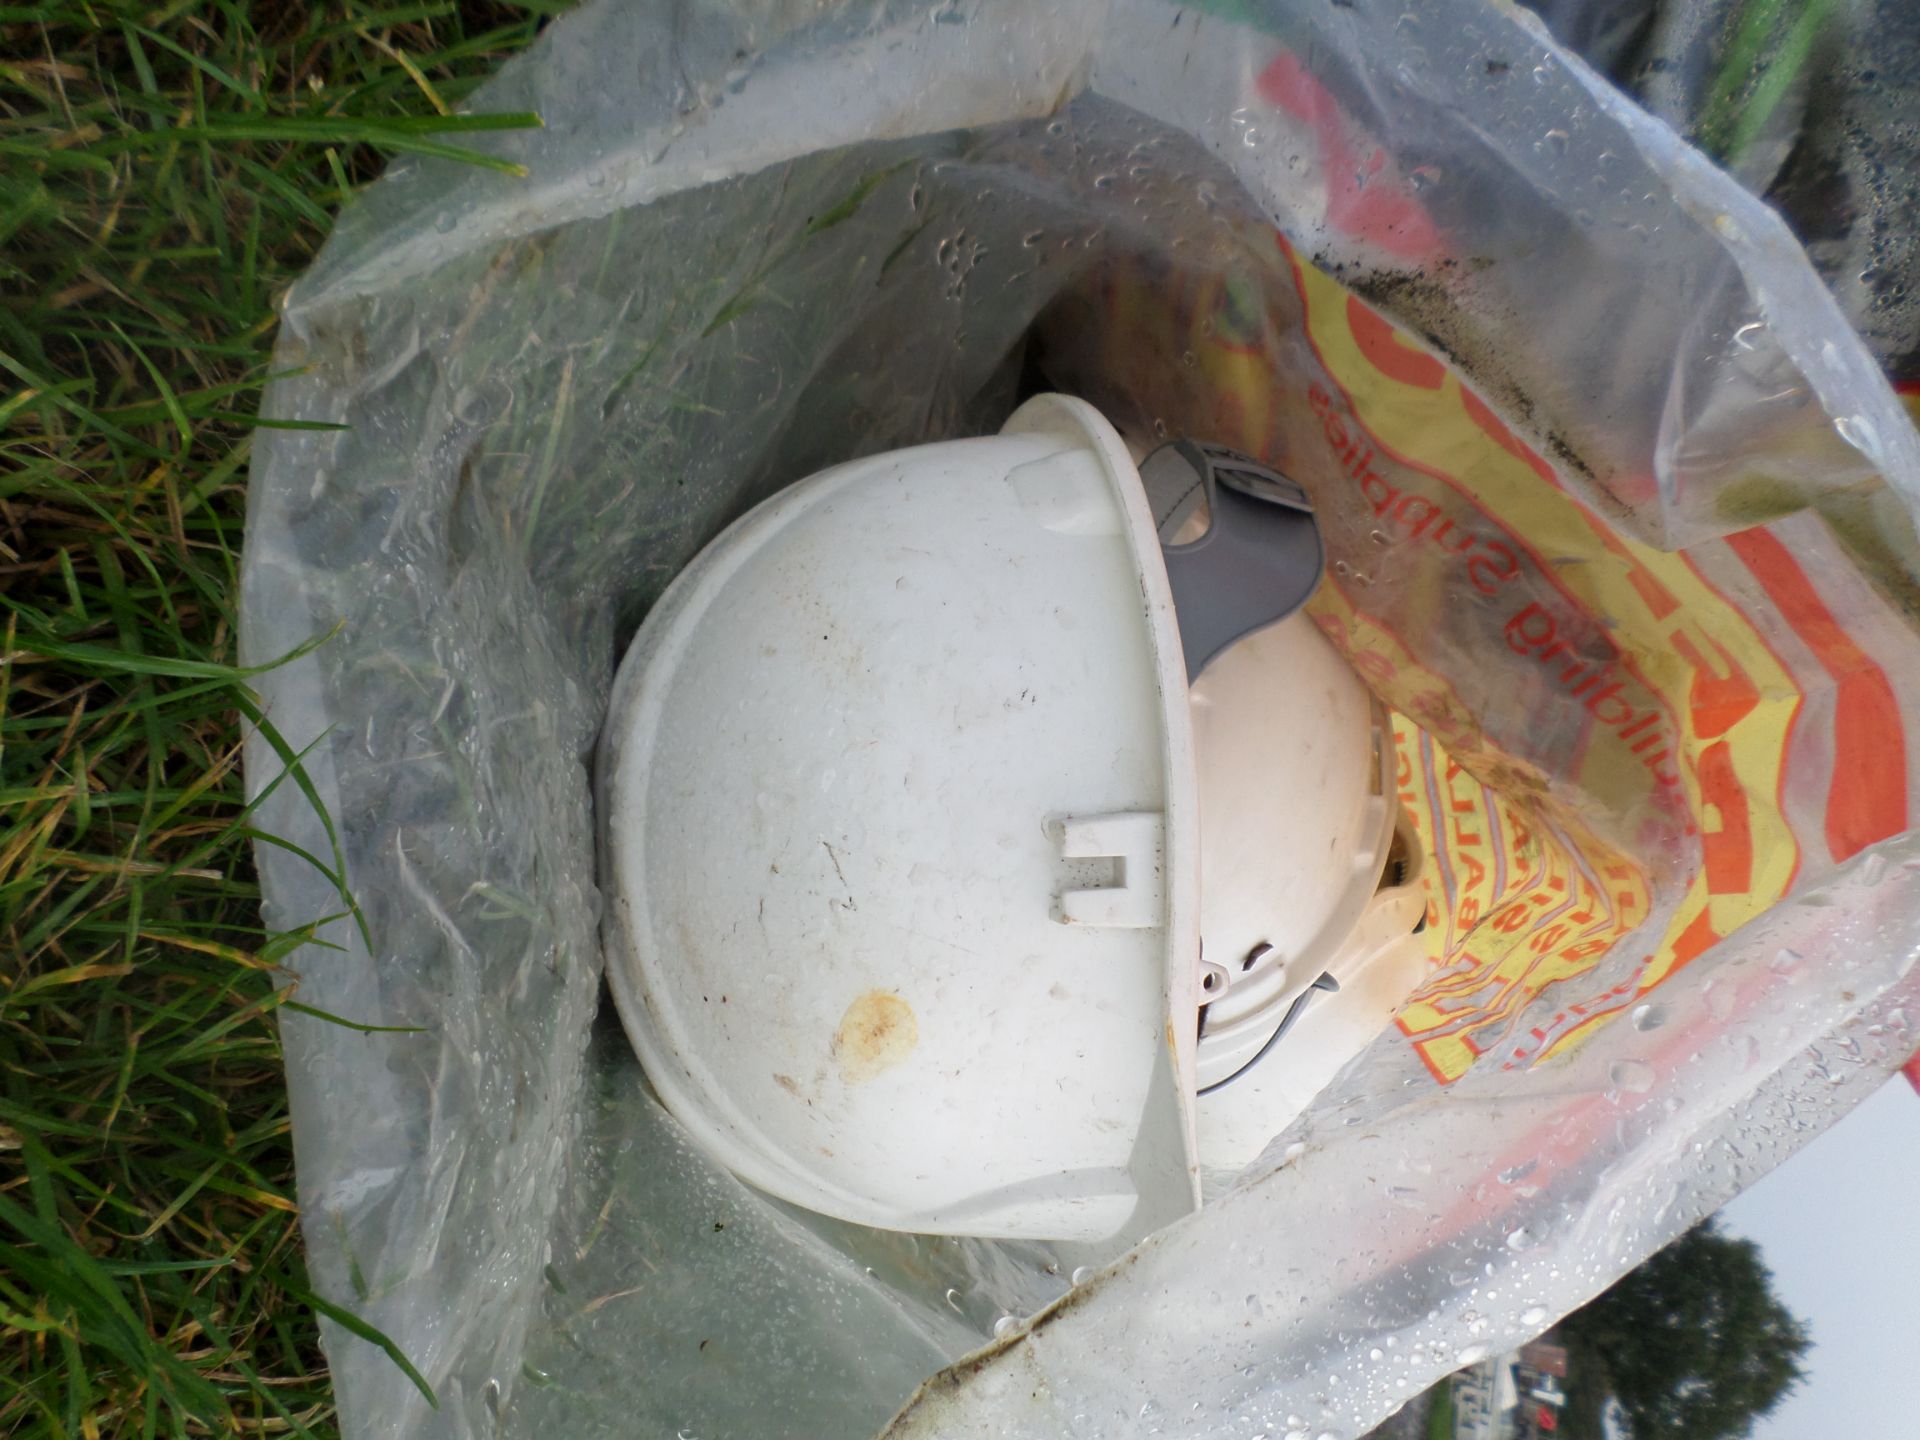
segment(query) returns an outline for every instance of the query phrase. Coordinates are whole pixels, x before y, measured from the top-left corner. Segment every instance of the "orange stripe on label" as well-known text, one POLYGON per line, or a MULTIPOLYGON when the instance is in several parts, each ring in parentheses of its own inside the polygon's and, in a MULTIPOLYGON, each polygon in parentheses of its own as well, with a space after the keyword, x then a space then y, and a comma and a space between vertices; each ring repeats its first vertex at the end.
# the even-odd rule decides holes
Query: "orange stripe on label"
POLYGON ((1708 892, 1714 895, 1738 895, 1747 893, 1752 885, 1753 855, 1751 816, 1747 794, 1734 767, 1732 747, 1725 741, 1718 741, 1698 753, 1697 768, 1703 805, 1709 808, 1701 829, 1702 857, 1708 892))
POLYGON ((1558 483, 1550 467, 1532 448, 1520 440, 1511 430, 1471 388, 1463 383, 1458 391, 1463 410, 1477 427, 1510 454, 1532 468, 1540 478, 1557 487, 1558 483))
POLYGON ((1707 910, 1703 909, 1671 945, 1672 964, 1667 973, 1677 970, 1690 963, 1722 937, 1713 930, 1707 910))
POLYGON ((1885 672, 1836 621, 1793 556, 1772 532, 1756 528, 1726 537, 1726 543, 1756 579, 1835 683, 1834 750, 1833 776, 1826 809, 1826 842, 1836 863, 1907 828, 1907 765, 1900 707, 1885 672))
POLYGON ((1388 162, 1387 153, 1355 128, 1332 93, 1310 70, 1305 62, 1291 51, 1282 51, 1255 79, 1255 90, 1270 104, 1312 127, 1325 180, 1328 219, 1343 233, 1361 238, 1396 256, 1416 260, 1432 259, 1442 252, 1439 233, 1434 221, 1388 162))
POLYGON ((1422 389, 1439 390, 1445 382, 1447 372, 1440 361, 1404 341, 1400 332, 1356 295, 1347 297, 1347 319, 1354 339, 1361 352, 1376 369, 1389 378, 1422 389))
POLYGON ((1920 381, 1896 381, 1893 387, 1916 425, 1920 425, 1920 381))

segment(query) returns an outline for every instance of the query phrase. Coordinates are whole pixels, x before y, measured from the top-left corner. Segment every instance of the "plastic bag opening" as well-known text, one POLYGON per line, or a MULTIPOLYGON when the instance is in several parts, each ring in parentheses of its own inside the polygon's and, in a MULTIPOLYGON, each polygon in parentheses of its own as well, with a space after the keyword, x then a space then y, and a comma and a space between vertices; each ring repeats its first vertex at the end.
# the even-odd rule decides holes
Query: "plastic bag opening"
POLYGON ((1897 896, 1910 805, 1914 437, 1809 270, 1761 209, 1510 13, 1463 4, 1424 16, 1122 4, 1050 10, 590 6, 491 86, 483 103, 546 113, 547 131, 486 142, 528 163, 531 185, 403 165, 356 209, 288 306, 269 414, 348 429, 263 432, 255 448, 243 611, 250 662, 340 627, 334 642, 260 680, 268 710, 336 824, 331 833, 263 741, 248 758, 264 830, 340 867, 359 912, 297 851, 261 849, 271 923, 317 927, 296 965, 315 1007, 415 1033, 362 1035, 293 1016, 285 1026, 307 1232, 317 1284, 391 1335, 434 1386, 436 1410, 372 1348, 332 1336, 344 1425, 353 1435, 873 1433, 933 1370, 986 1343, 898 1421, 899 1434, 1207 1433, 1214 1421, 1356 1432, 1472 1351, 1544 1326, 1781 1155, 1912 1051, 1912 906, 1897 896), (1023 1323, 1102 1257, 861 1233, 769 1206, 684 1146, 603 1012, 587 765, 619 645, 697 547, 759 498, 837 459, 992 427, 1040 380, 1087 397, 1142 435, 1197 433, 1275 462, 1314 492, 1333 572, 1314 617, 1398 711, 1402 789, 1445 876, 1428 924, 1436 979, 1270 1154, 1266 1174, 1082 1284, 1030 1334, 1023 1323), (1865 541, 1820 507, 1870 493, 1887 523, 1865 541))

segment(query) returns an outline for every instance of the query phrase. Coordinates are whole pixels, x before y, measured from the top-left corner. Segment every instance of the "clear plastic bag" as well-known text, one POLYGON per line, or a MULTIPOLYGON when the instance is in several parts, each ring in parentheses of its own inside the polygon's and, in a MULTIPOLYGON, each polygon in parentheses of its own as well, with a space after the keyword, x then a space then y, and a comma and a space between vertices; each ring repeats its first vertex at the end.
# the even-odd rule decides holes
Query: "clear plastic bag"
POLYGON ((309 1260, 321 1289, 391 1336, 431 1386, 436 1406, 373 1345, 328 1332, 348 1435, 870 1435, 948 1436, 1356 1434, 1475 1353, 1538 1333, 1831 1121, 1920 1045, 1913 805, 1920 439, 1779 220, 1504 5, 1058 4, 707 4, 590 4, 479 93, 478 108, 541 111, 545 129, 486 138, 525 178, 404 160, 353 209, 287 304, 269 413, 344 428, 263 431, 254 456, 243 613, 250 662, 332 637, 258 682, 301 772, 261 738, 249 753, 270 922, 314 929, 296 960, 303 1001, 379 1032, 288 1015, 285 1033, 309 1260), (730 520, 783 484, 853 455, 993 428, 1035 378, 1087 395, 1136 427, 1199 434, 1266 454, 1313 492, 1333 576, 1313 614, 1398 712, 1403 796, 1434 853, 1433 980, 1229 1196, 1090 1275, 1045 1248, 881 1235, 783 1209, 713 1167, 657 1108, 602 999, 589 782, 592 747, 619 648, 675 571, 730 520))
POLYGON ((1920 386, 1920 293, 1911 285, 1920 239, 1903 220, 1920 202, 1920 132, 1912 123, 1911 95, 1920 77, 1920 12, 1899 0, 1853 0, 1792 11, 1743 0, 1542 0, 1533 6, 1557 37, 1611 78, 1655 116, 1723 162, 1734 176, 1785 216, 1847 315, 1898 388, 1911 397, 1920 386))

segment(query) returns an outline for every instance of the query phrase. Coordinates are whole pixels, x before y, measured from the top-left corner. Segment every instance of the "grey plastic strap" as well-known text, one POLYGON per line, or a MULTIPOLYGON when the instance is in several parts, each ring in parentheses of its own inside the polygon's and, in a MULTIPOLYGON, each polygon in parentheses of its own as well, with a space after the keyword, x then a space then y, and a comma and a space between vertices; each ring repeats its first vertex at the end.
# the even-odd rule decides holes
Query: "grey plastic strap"
POLYGON ((1320 580, 1325 556, 1310 502, 1302 488, 1275 471, 1223 447, 1183 439, 1158 448, 1141 464, 1140 473, 1155 519, 1174 602, 1190 684, 1213 658, 1239 638, 1285 618, 1306 601, 1320 580), (1204 533, 1186 543, 1171 543, 1204 503, 1211 520, 1204 533))

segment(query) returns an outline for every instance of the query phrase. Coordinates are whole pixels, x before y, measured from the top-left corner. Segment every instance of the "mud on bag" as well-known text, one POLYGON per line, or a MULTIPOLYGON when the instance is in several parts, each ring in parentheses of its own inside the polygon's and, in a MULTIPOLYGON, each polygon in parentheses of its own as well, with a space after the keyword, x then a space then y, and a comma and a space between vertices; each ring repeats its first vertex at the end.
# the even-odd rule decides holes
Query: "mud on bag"
MULTIPOLYGON (((484 137, 521 175, 403 159, 351 208, 287 303, 267 414, 320 426, 261 432, 251 480, 242 634, 251 664, 333 637, 258 681, 278 738, 248 751, 269 923, 314 931, 293 960, 305 1004, 379 1031, 284 1017, 305 1234, 317 1286, 391 1339, 417 1373, 339 1327, 326 1333, 347 1435, 1032 1436, 1359 1434, 1442 1374, 1542 1331, 1817 1133, 1920 1047, 1912 886, 1920 440, 1779 220, 1507 7, 1111 4, 588 4, 475 96, 475 109, 539 112, 544 128, 484 137), (941 694, 938 665, 888 651, 883 676, 777 691, 778 649, 824 643, 915 525, 933 554, 887 575, 1001 614, 1032 599, 955 554, 1026 555, 1116 638, 1069 646, 1056 619, 953 661, 1000 700, 953 733, 1048 738, 1064 716, 1137 761, 1129 784, 1017 829, 1046 927, 1095 913, 1130 988, 1013 1047, 951 930, 898 948, 973 1007, 914 1004, 906 978, 823 995, 795 983, 792 961, 887 920, 887 845, 721 763, 741 716, 791 693, 813 749, 754 761, 826 794, 854 761, 914 766, 849 728, 853 694, 910 710, 941 694), (1147 1034, 1101 1084, 1119 1139, 1086 1146, 1073 1188, 1032 1191, 1004 1160, 1028 1115, 933 1187, 862 1191, 874 1168, 765 1146, 782 1106, 990 1053, 1000 1094, 1067 1095, 1086 1076, 1043 1042, 1102 1043, 1147 1034), (1235 678, 1180 593, 1181 525, 1158 454, 1219 459, 1212 514, 1244 501, 1316 547, 1260 672, 1323 677, 1346 740, 1287 771, 1289 692, 1234 707, 1235 678), (740 1005, 819 1021, 806 1064, 766 1066, 706 1130, 668 1042, 628 1034, 642 980, 719 1037, 740 1005), (646 923, 611 912, 608 717, 641 713, 615 672, 637 633, 685 680, 634 735, 664 759, 632 770, 659 822, 633 872, 646 923), (1250 871, 1242 908, 1213 911, 1193 853, 1235 804, 1247 827, 1213 853, 1257 856, 1305 811, 1339 812, 1354 881, 1250 871), (1209 1164, 1207 1086, 1315 1050, 1354 1058, 1244 1100, 1209 1164), (1326 904, 1327 971, 1394 979, 1315 990, 1307 938, 1259 949, 1286 883, 1326 904), (701 577, 806 554, 807 603, 701 577), (925 444, 947 469, 920 489, 886 457, 925 444), (723 954, 728 989, 697 991, 693 951, 723 954), (796 866, 750 893, 746 862, 796 866), (757 812, 765 855, 726 831, 757 812)), ((917 861, 964 870, 1006 790, 988 746, 917 861)), ((1036 968, 1004 978, 1029 1016, 1077 989, 1036 968)))

